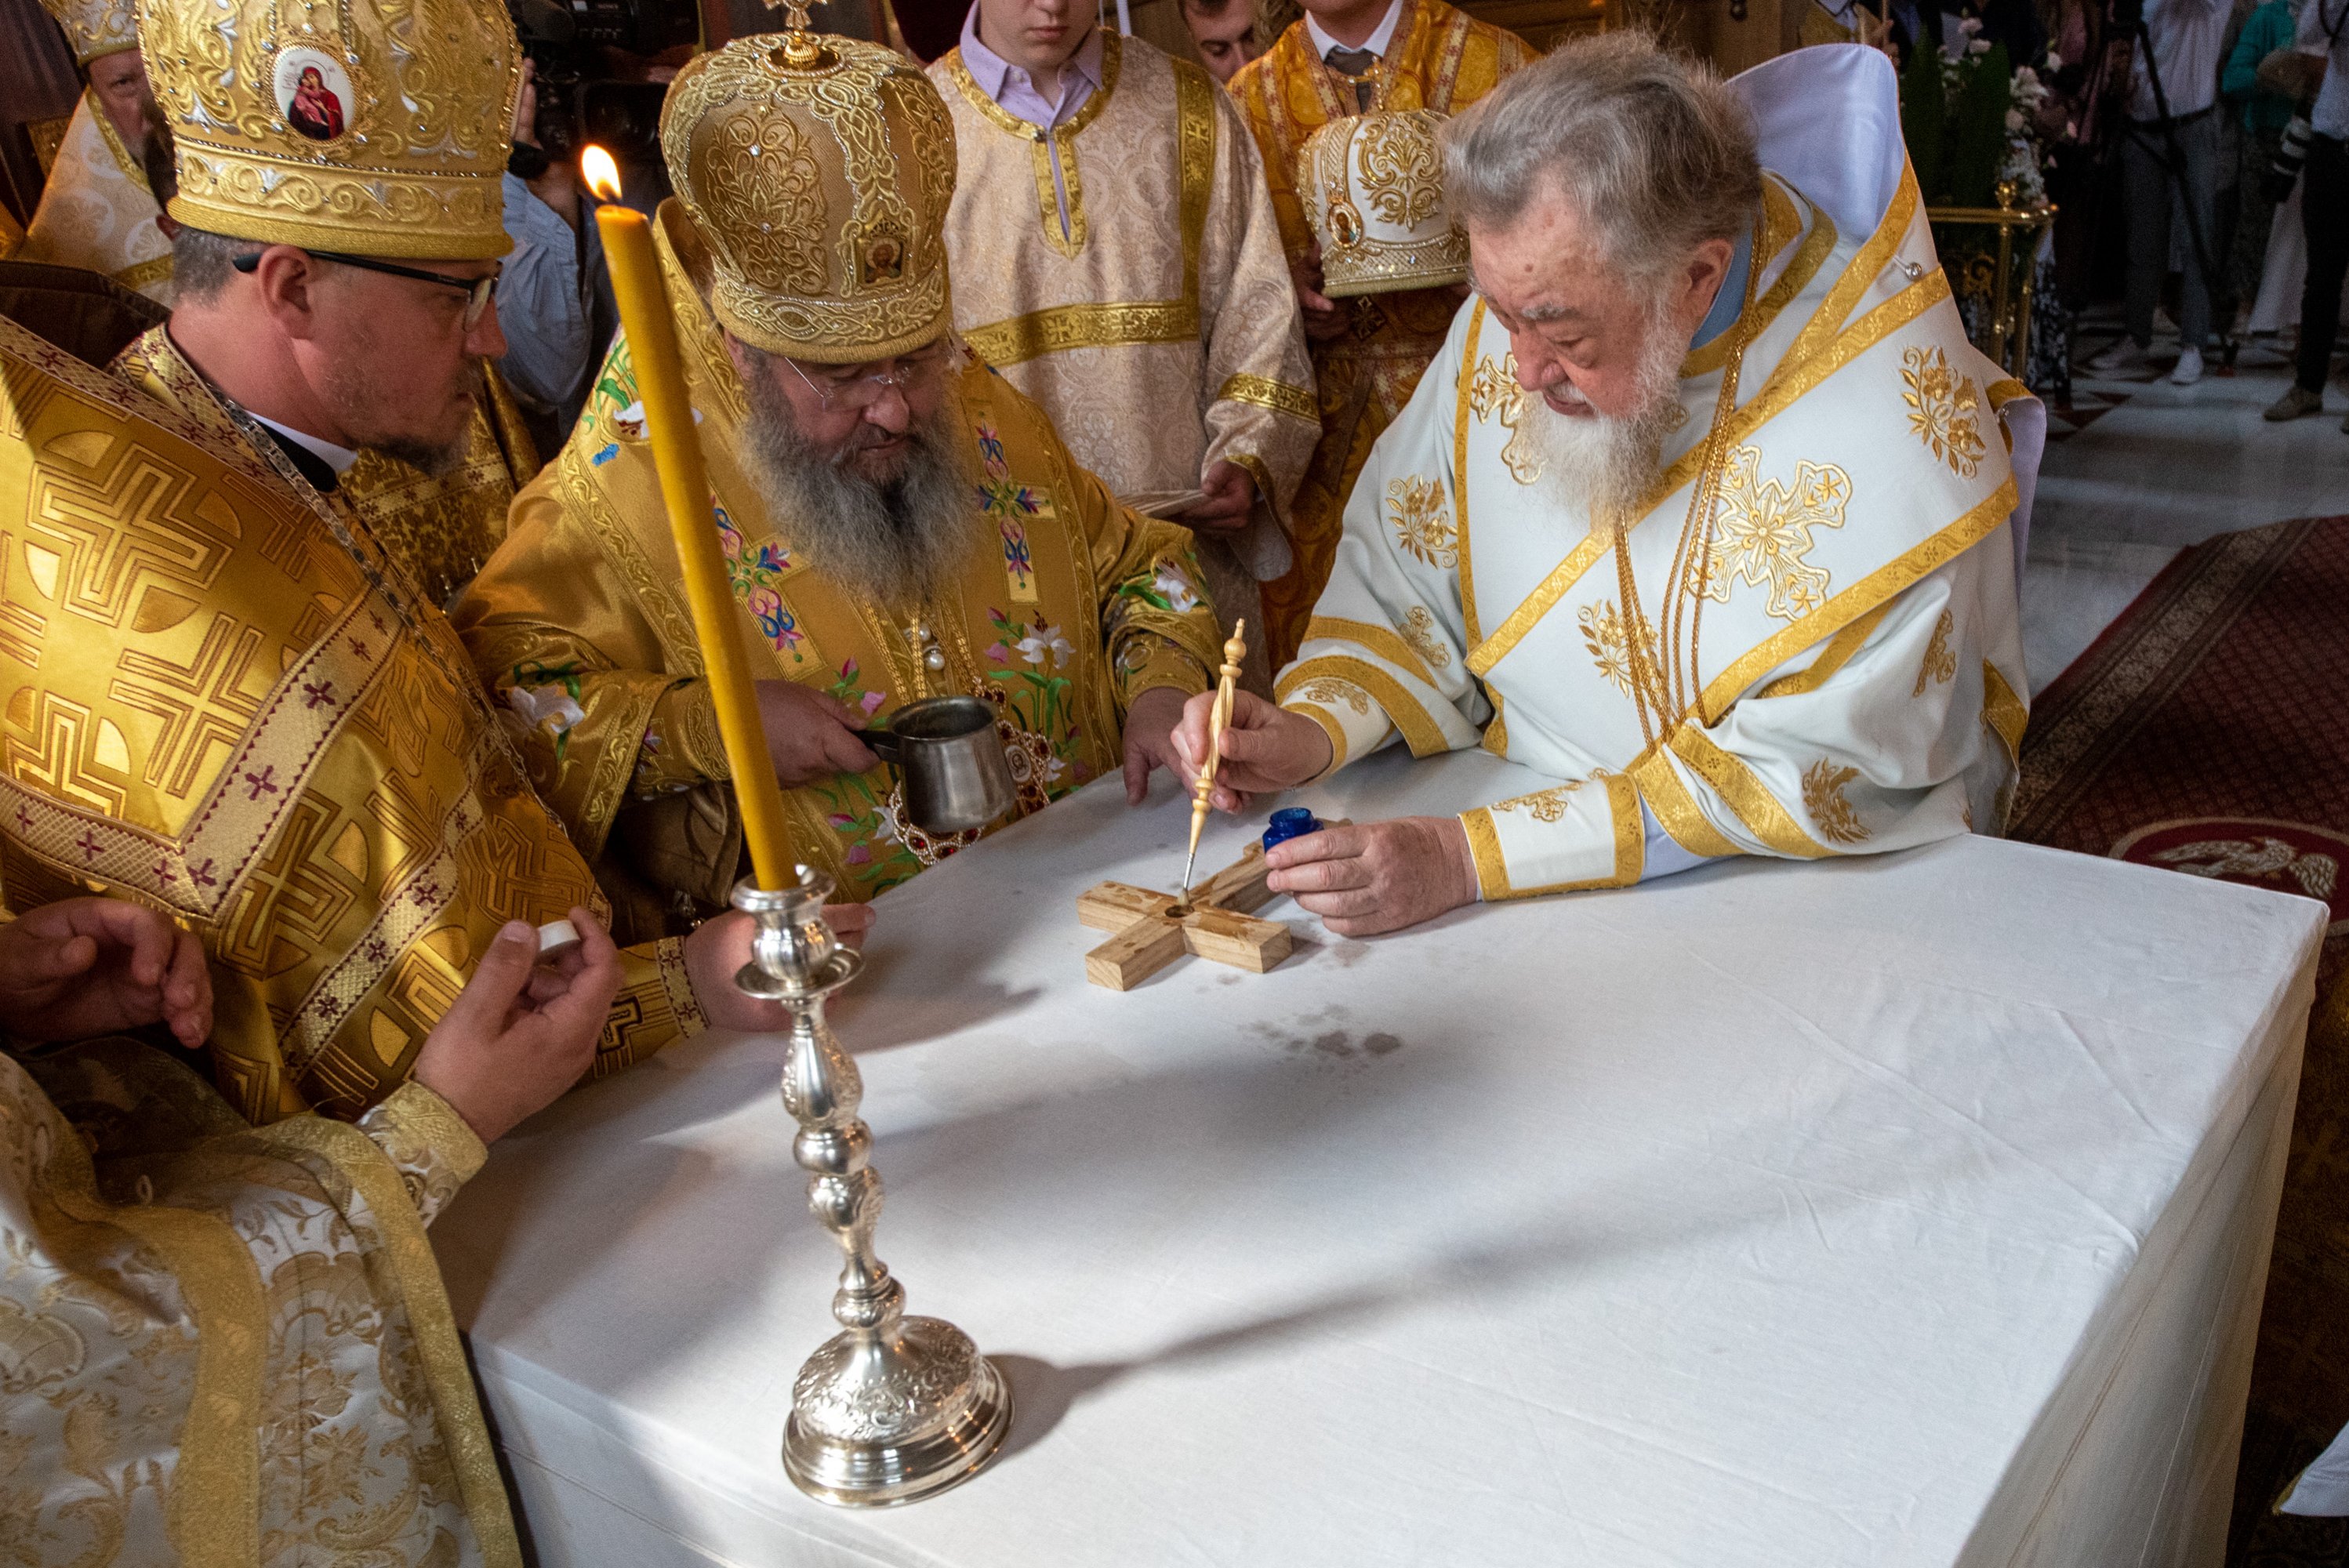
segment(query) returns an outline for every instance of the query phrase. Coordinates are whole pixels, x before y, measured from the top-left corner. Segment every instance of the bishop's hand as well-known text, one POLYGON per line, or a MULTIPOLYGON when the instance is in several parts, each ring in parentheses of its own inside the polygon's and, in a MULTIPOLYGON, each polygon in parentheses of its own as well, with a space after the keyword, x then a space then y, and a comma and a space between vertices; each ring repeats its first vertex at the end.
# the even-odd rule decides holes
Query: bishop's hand
MULTIPOLYGON (((689 982, 709 1027, 742 1031, 771 1031, 788 1028, 791 1016, 780 1003, 758 1000, 745 995, 735 983, 736 975, 751 961, 751 940, 757 926, 750 915, 737 909, 719 914, 695 928, 684 940, 684 957, 689 982)), ((824 918, 843 945, 860 948, 874 920, 874 909, 870 903, 843 903, 824 905, 824 918)))
MULTIPOLYGON (((1332 757, 1329 737, 1319 725, 1242 689, 1234 693, 1234 706, 1220 743, 1220 761, 1209 801, 1226 813, 1241 811, 1254 794, 1285 789, 1316 778, 1328 769, 1332 757)), ((1211 690, 1191 697, 1173 738, 1187 789, 1193 786, 1207 751, 1209 725, 1216 694, 1211 690)))
POLYGON ((755 683, 761 721, 779 782, 787 789, 846 773, 858 774, 875 767, 877 759, 856 735, 862 725, 861 716, 830 695, 792 681, 762 680, 755 683))
POLYGON ((1321 917, 1330 931, 1342 936, 1362 936, 1402 929, 1477 900, 1480 890, 1465 831, 1457 818, 1413 817, 1354 826, 1330 827, 1278 843, 1266 853, 1270 891, 1291 893, 1304 909, 1321 917))
POLYGON ((80 896, 35 907, 0 927, 0 1026, 27 1042, 86 1038, 164 1022, 182 1046, 201 1047, 212 1027, 213 993, 199 940, 154 910, 116 899, 80 896))

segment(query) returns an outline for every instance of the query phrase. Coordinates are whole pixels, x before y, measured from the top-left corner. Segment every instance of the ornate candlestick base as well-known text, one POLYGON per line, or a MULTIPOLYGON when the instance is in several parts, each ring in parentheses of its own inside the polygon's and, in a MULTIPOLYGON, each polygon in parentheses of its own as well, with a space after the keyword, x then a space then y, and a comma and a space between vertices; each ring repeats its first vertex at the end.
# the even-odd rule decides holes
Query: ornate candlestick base
POLYGON ((903 1316, 904 1289, 873 1251, 872 1235, 883 1201, 882 1181, 869 1166, 871 1130, 857 1116, 862 1077, 823 1019, 825 999, 856 976, 862 957, 839 944, 822 913, 833 882, 802 865, 798 887, 767 892, 744 881, 732 901, 757 921, 752 963, 738 973, 737 985, 750 995, 781 1002, 792 1016, 781 1097, 801 1129, 794 1141, 795 1161, 809 1172, 810 1209, 840 1243, 846 1258, 832 1308, 843 1330, 812 1354, 798 1373, 781 1450, 786 1473, 810 1497, 841 1506, 876 1507, 908 1501, 957 1484, 975 1473, 997 1453, 1011 1422, 1009 1386, 962 1332, 942 1319, 903 1316))

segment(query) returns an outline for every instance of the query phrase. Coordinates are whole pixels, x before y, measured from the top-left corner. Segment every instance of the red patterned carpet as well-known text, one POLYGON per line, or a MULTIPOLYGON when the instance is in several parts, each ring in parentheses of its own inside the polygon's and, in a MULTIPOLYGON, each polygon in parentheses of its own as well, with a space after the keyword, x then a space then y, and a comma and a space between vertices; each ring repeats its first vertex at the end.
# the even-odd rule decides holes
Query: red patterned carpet
POLYGON ((2229 1559, 2235 1568, 2349 1568, 2349 1522, 2290 1519, 2267 1512, 2280 1489, 2349 1418, 2349 984, 2339 979, 2349 947, 2349 518, 2301 520, 2224 536, 2182 553, 2033 707, 2009 837, 2326 899, 2333 912, 2303 1075, 2258 1354, 2229 1559))

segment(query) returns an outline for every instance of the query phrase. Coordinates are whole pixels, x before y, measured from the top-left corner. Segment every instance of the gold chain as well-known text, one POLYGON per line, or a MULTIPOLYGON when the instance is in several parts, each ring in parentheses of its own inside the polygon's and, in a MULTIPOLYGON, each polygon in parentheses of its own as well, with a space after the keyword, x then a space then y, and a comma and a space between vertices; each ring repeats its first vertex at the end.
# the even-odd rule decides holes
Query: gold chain
POLYGON ((1687 712, 1697 708, 1700 725, 1708 722, 1701 708, 1702 688, 1699 657, 1702 603, 1709 582, 1719 487, 1725 464, 1727 418, 1734 408, 1745 344, 1741 337, 1728 354, 1696 483, 1665 579, 1663 618, 1656 626, 1659 645, 1651 655, 1643 634, 1649 624, 1640 599, 1629 550, 1630 519, 1620 520, 1614 530, 1613 548, 1616 558, 1627 669, 1645 745, 1652 748, 1687 712))
POLYGON ((1729 330, 1733 334, 1689 508, 1666 575, 1663 622, 1657 626, 1658 645, 1651 655, 1642 634, 1649 624, 1641 606, 1629 552, 1629 533, 1637 518, 1619 518, 1613 531, 1627 671, 1645 743, 1651 749, 1692 709, 1701 727, 1711 722, 1702 709, 1702 684, 1699 662, 1702 605, 1710 583, 1714 520, 1726 457, 1728 417, 1734 411, 1761 258, 1762 223, 1756 217, 1740 317, 1729 330))

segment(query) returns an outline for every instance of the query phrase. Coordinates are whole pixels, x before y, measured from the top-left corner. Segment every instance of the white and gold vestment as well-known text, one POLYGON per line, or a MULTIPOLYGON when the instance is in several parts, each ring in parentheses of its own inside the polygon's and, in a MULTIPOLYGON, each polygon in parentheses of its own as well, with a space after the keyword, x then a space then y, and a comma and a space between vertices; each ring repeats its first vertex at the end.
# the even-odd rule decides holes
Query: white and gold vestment
MULTIPOLYGON (((103 274, 120 284, 167 304, 171 299, 171 244, 157 222, 161 211, 140 159, 126 145, 92 88, 86 88, 76 107, 30 222, 12 259, 74 267, 103 274)), ((133 0, 44 0, 61 27, 80 67, 140 46, 133 0)))
POLYGON ((0 1548, 21 1568, 137 1568, 163 1563, 289 1568, 331 1562, 388 1568, 510 1568, 522 1561, 507 1501, 425 1227, 485 1160, 483 1145, 443 1099, 409 1083, 350 1125, 307 1114, 255 1130, 163 1052, 129 1039, 107 1039, 19 1057, 0 1053, 0 1548))
POLYGON ((1278 694, 1327 729, 1340 766, 1400 737, 1418 755, 1477 745, 1562 780, 1551 789, 1462 814, 1486 899, 1627 884, 1698 858, 1745 853, 1811 858, 1900 848, 2002 821, 2026 710, 2010 518, 2018 497, 1999 407, 2026 395, 1968 346, 1911 178, 1905 177, 1872 233, 1839 233, 1829 213, 1774 175, 1746 258, 1735 323, 1689 355, 1679 387, 1687 419, 1664 444, 1662 470, 1620 538, 1543 485, 1506 338, 1478 300, 1463 309, 1413 399, 1376 447, 1349 502, 1335 572, 1278 694), (1682 551, 1700 471, 1718 464, 1707 553, 1682 551), (1682 705, 1640 704, 1684 637, 1694 645, 1682 705), (1674 577, 1676 553, 1702 566, 1674 577))
POLYGON ((162 214, 140 160, 133 157, 91 90, 86 88, 76 108, 22 244, 13 259, 75 267, 101 273, 124 286, 167 304, 171 297, 171 242, 157 223, 162 214))
POLYGON ((1279 576, 1291 562, 1284 521, 1321 428, 1299 316, 1255 140, 1235 106, 1201 67, 1113 33, 1102 38, 1102 83, 1069 119, 1048 131, 1013 115, 987 94, 956 49, 927 68, 953 118, 959 174, 944 230, 954 273, 954 319, 970 347, 1048 414, 1078 462, 1123 497, 1195 490, 1207 466, 1227 460, 1249 471, 1263 502, 1249 531, 1226 542, 1204 537, 1199 556, 1225 613, 1255 616, 1253 583, 1279 576))

